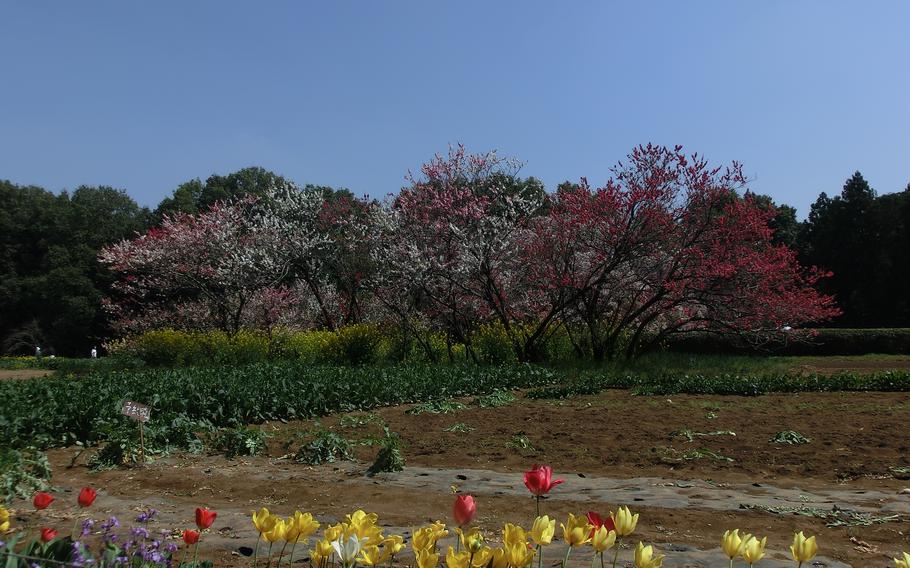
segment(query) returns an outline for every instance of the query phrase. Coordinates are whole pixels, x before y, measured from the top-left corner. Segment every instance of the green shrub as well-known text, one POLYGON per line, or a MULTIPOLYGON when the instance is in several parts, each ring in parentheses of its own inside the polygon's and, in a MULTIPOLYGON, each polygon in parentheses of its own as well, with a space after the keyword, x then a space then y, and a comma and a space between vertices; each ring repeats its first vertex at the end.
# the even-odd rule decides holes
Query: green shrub
POLYGON ((380 449, 374 462, 367 471, 367 476, 372 476, 382 472, 395 472, 403 470, 405 465, 404 459, 401 453, 401 442, 400 437, 397 433, 391 432, 387 426, 384 426, 384 436, 380 443, 380 449))
POLYGON ((504 326, 497 322, 481 326, 472 337, 472 344, 480 361, 487 364, 499 365, 516 362, 515 351, 504 326))
POLYGON ((267 449, 266 441, 269 436, 259 428, 242 426, 221 430, 213 434, 209 446, 223 453, 228 458, 233 458, 239 456, 255 456, 264 453, 267 449))
POLYGON ((51 474, 50 464, 44 453, 32 448, 26 448, 19 450, 4 447, 0 452, 0 490, 8 507, 13 498, 29 498, 37 491, 47 489, 51 474))
POLYGON ((755 355, 769 354, 782 355, 813 355, 817 356, 836 355, 891 354, 910 354, 910 328, 876 329, 849 329, 825 328, 814 330, 814 336, 804 341, 794 341, 786 334, 782 334, 777 340, 770 343, 763 343, 759 348, 737 337, 700 333, 689 334, 673 338, 667 342, 667 347, 673 350, 693 353, 755 355))
POLYGON ((335 334, 333 349, 335 355, 334 362, 342 364, 364 365, 379 362, 379 351, 382 335, 377 327, 371 324, 356 324, 339 329, 335 334))
POLYGON ((313 440, 301 446, 296 455, 296 461, 310 465, 315 465, 353 459, 350 441, 338 434, 326 429, 320 429, 316 434, 313 440))

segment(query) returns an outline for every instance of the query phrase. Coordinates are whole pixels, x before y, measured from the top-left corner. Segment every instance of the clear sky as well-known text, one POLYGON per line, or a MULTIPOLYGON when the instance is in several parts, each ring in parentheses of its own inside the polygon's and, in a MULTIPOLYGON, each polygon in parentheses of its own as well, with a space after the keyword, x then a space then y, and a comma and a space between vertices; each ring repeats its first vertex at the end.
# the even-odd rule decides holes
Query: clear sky
POLYGON ((123 187, 142 204, 154 205, 183 181, 261 164, 298 182, 342 186, 377 197, 398 190, 406 173, 457 141, 476 152, 492 149, 524 160, 523 175, 539 176, 550 190, 562 180, 587 176, 592 183, 604 182, 612 165, 638 143, 680 144, 717 162, 739 159, 753 180, 752 189, 798 207, 801 217, 820 191, 838 193, 844 181, 858 168, 880 194, 900 190, 910 182, 910 11, 909 1, 638 1, 620 2, 452 1, 249 1, 60 2, 0 0, 0 179, 59 190, 84 184, 123 187))

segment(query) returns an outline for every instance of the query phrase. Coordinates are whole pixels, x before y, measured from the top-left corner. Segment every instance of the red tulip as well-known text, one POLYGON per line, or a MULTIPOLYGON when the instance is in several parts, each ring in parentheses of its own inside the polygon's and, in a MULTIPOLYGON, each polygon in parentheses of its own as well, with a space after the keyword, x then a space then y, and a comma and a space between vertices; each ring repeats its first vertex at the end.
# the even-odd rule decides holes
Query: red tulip
POLYGON ((46 508, 54 501, 54 497, 48 493, 43 491, 35 494, 33 499, 33 503, 34 507, 38 510, 42 510, 46 508))
POLYGON ((183 540, 187 545, 191 545, 196 544, 199 540, 200 536, 200 532, 198 531, 188 529, 183 531, 183 540))
POLYGON ((563 479, 552 480, 552 468, 547 465, 534 465, 531 470, 524 474, 524 482, 529 491, 534 495, 539 497, 547 493, 555 486, 563 483, 563 479))
POLYGON ((51 541, 57 537, 58 531, 46 527, 41 529, 41 538, 42 542, 47 543, 51 541))
POLYGON ((476 504, 472 495, 457 495, 454 503, 453 512, 453 516, 456 522, 460 526, 464 526, 470 523, 476 515, 476 504))
POLYGON ((604 525, 608 531, 615 531, 615 525, 613 517, 609 516, 604 519, 597 513, 593 511, 589 511, 587 515, 588 522, 593 526, 591 533, 592 537, 595 531, 604 525))
POLYGON ((217 513, 206 508, 202 507, 203 508, 197 508, 195 512, 195 519, 197 527, 201 530, 210 528, 216 519, 217 513))
POLYGON ((97 491, 90 487, 84 487, 80 492, 78 496, 78 505, 84 508, 88 507, 93 504, 97 496, 97 491))

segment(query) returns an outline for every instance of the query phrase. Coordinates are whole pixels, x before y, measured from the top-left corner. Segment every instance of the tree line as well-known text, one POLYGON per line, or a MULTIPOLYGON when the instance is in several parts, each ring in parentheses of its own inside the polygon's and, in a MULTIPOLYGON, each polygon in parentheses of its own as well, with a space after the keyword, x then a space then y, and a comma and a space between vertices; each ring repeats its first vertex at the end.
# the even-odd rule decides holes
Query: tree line
POLYGON ((477 325, 493 322, 504 327, 520 356, 529 361, 553 327, 572 321, 579 348, 602 358, 670 334, 697 328, 734 332, 822 321, 822 325, 850 327, 910 327, 910 307, 905 286, 910 268, 910 188, 879 197, 857 171, 834 198, 822 192, 805 221, 798 222, 794 208, 749 192, 736 164, 721 171, 674 148, 638 147, 602 188, 566 182, 549 194, 538 179, 519 177, 514 163, 491 154, 471 156, 458 148, 426 165, 398 194, 383 202, 356 197, 347 190, 316 186, 299 186, 259 167, 181 184, 153 210, 138 206, 124 191, 106 187, 82 187, 58 194, 36 187, 0 182, 0 337, 4 353, 32 353, 36 345, 77 356, 117 335, 165 325, 192 329, 291 326, 333 328, 364 321, 393 320, 420 339, 424 330, 441 331, 454 342, 466 343, 477 325), (824 299, 834 296, 840 315, 824 299))

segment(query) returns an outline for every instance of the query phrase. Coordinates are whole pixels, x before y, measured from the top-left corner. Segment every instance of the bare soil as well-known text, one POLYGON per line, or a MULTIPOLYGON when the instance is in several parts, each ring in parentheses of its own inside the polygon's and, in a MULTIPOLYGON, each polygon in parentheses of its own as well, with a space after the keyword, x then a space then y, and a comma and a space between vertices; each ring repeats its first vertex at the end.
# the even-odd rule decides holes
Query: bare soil
POLYGON ((42 377, 51 375, 54 371, 41 369, 0 369, 0 380, 17 379, 24 379, 42 377))
MULTIPOLYGON (((98 516, 115 514, 128 520, 140 504, 161 509, 161 526, 190 527, 194 508, 202 504, 219 511, 218 532, 206 536, 203 552, 221 565, 249 565, 239 548, 254 546, 256 538, 247 515, 262 505, 286 516, 299 508, 331 522, 358 508, 379 513, 382 521, 403 531, 435 519, 449 521, 453 485, 478 497, 478 524, 492 531, 506 522, 531 523, 535 506, 523 486, 521 473, 533 463, 549 463, 565 481, 543 505, 545 512, 563 519, 568 512, 609 511, 626 504, 642 515, 635 538, 652 542, 670 556, 665 567, 725 565, 718 549, 721 532, 735 527, 768 537, 771 558, 759 566, 787 566, 786 551, 795 529, 819 535, 823 566, 890 566, 889 559, 910 546, 910 495, 900 492, 910 486, 910 457, 907 425, 910 421, 910 394, 831 393, 745 397, 694 396, 636 397, 625 391, 612 391, 558 402, 520 399, 500 408, 470 407, 446 414, 408 414, 406 406, 353 414, 362 420, 333 416, 314 421, 261 425, 271 435, 268 456, 229 460, 220 456, 171 455, 143 467, 94 473, 85 468, 85 454, 69 467, 77 449, 53 450, 54 485, 73 494, 47 511, 56 517, 41 520, 68 530, 75 508, 64 504, 81 486, 91 484, 102 491, 94 512, 98 516), (293 461, 292 454, 321 426, 359 442, 356 461, 310 467, 293 461), (369 478, 363 475, 378 450, 369 440, 380 435, 382 423, 402 437, 407 468, 402 472, 369 478), (818 513, 838 507, 880 516, 898 515, 898 519, 869 526, 828 527, 818 513), (806 445, 771 444, 770 440, 777 432, 792 430, 810 439, 806 445), (776 513, 747 507, 790 507, 776 513), (446 431, 458 423, 468 432, 446 431)), ((560 554, 553 551, 546 558, 555 562, 560 554)))

